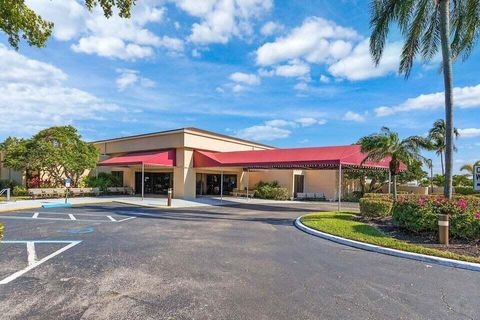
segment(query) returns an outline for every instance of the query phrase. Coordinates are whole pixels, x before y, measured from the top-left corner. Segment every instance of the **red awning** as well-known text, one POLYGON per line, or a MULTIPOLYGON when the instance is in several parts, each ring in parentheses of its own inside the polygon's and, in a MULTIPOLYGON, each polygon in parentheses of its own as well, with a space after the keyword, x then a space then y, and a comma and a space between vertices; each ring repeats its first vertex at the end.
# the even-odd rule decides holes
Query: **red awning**
MULTIPOLYGON (((229 152, 216 152, 194 151, 194 167, 232 167, 255 168, 326 168, 337 167, 341 164, 345 166, 384 169, 388 169, 390 159, 386 158, 378 162, 368 161, 362 164, 367 154, 362 153, 359 145, 350 145, 346 146, 320 147, 264 150, 229 152)), ((401 170, 405 170, 406 166, 402 164, 401 170)))
POLYGON ((176 149, 169 149, 167 150, 161 150, 144 152, 140 152, 130 153, 120 156, 110 158, 100 162, 97 166, 115 166, 138 165, 150 165, 172 167, 176 165, 176 149))

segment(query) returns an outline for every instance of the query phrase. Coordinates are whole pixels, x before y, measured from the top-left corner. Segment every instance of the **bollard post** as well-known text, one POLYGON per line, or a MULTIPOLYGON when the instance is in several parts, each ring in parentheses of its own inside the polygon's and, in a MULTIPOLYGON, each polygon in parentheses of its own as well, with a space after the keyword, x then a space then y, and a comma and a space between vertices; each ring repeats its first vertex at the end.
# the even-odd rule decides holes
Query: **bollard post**
POLYGON ((168 191, 167 206, 171 207, 172 205, 172 188, 169 188, 168 191))
POLYGON ((448 247, 449 243, 449 215, 445 214, 441 214, 438 216, 439 236, 439 240, 440 244, 447 245, 448 247))

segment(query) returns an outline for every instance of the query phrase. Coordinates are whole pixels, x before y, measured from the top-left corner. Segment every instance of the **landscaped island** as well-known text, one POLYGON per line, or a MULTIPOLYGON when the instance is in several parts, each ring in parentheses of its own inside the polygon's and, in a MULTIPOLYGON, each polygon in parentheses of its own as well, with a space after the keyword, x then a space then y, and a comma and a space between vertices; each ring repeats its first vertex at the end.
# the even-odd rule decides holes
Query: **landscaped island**
POLYGON ((386 195, 367 195, 361 202, 361 214, 342 212, 325 212, 305 215, 301 218, 301 222, 310 228, 341 237, 389 248, 459 260, 480 263, 480 251, 478 245, 480 241, 480 198, 472 196, 462 197, 457 197, 452 200, 447 200, 440 196, 402 196, 395 202, 386 195), (450 219, 450 233, 452 241, 450 246, 437 245, 438 215, 448 212, 450 219))

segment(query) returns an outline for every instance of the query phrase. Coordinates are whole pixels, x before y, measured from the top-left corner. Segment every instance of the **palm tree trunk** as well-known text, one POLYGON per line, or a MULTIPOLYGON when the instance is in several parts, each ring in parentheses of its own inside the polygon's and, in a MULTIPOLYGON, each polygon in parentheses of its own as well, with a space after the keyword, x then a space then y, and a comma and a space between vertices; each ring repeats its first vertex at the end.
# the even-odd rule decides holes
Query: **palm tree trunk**
POLYGON ((394 199, 396 202, 397 198, 397 180, 396 173, 392 173, 393 187, 392 185, 394 199))
POLYGON ((444 162, 444 151, 442 150, 440 154, 441 166, 442 173, 443 177, 445 175, 444 162))
POLYGON ((440 20, 440 31, 442 52, 445 95, 445 121, 446 125, 445 142, 445 183, 444 194, 446 198, 450 199, 452 195, 453 147, 453 138, 454 134, 453 119, 453 97, 452 95, 453 87, 451 53, 450 38, 450 27, 449 14, 450 0, 439 0, 440 20))

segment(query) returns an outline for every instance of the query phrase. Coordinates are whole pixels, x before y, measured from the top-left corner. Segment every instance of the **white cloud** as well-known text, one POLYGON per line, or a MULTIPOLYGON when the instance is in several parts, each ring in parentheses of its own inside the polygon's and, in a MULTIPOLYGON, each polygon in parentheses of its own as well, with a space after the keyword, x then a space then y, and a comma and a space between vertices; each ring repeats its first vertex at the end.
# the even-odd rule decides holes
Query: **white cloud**
POLYGON ((237 136, 245 139, 265 141, 269 141, 279 139, 286 138, 291 135, 291 131, 286 129, 264 125, 256 125, 240 130, 236 134, 237 136))
POLYGON ((311 126, 317 124, 321 124, 321 125, 326 123, 326 121, 322 119, 323 120, 318 120, 314 118, 308 117, 303 117, 305 118, 300 118, 295 121, 300 124, 302 127, 306 127, 311 126))
POLYGON ((351 111, 347 111, 349 112, 346 112, 343 118, 343 120, 350 121, 358 122, 362 122, 366 121, 367 117, 367 112, 366 112, 363 114, 358 113, 351 111))
POLYGON ((189 40, 196 44, 226 43, 234 36, 239 36, 250 35, 253 31, 252 20, 259 17, 263 14, 271 9, 273 4, 271 0, 205 0, 201 1, 195 0, 172 0, 180 8, 192 16, 199 18, 201 22, 192 24, 189 40))
POLYGON ((301 26, 293 29, 290 33, 283 37, 278 38, 273 42, 266 43, 256 50, 256 61, 258 65, 265 66, 272 65, 294 59, 303 59, 311 63, 325 63, 329 61, 341 59, 350 53, 352 46, 351 41, 358 39, 359 36, 355 30, 339 26, 332 21, 316 17, 310 17, 305 20, 301 26))
POLYGON ((260 82, 260 78, 257 75, 238 72, 234 73, 230 75, 230 80, 231 80, 238 83, 242 83, 248 85, 259 85, 261 81, 260 82))
POLYGON ((166 9, 161 6, 163 2, 158 0, 141 1, 133 7, 131 18, 127 19, 120 18, 116 13, 108 19, 104 17, 103 11, 99 8, 95 8, 93 12, 89 12, 84 5, 74 0, 51 1, 45 0, 28 0, 27 4, 47 19, 55 22, 54 35, 58 40, 67 41, 77 41, 70 47, 76 52, 82 52, 88 54, 96 54, 103 57, 131 60, 140 59, 153 56, 155 48, 164 48, 175 53, 182 52, 184 47, 183 40, 166 36, 160 37, 147 28, 147 24, 157 24, 162 23, 166 9))
POLYGON ((296 125, 295 122, 283 120, 281 119, 273 119, 275 120, 270 120, 265 122, 265 125, 275 127, 279 127, 294 126, 296 125))
POLYGON ((156 83, 150 79, 143 77, 141 77, 138 71, 129 69, 116 69, 120 76, 116 80, 116 84, 119 91, 123 91, 132 86, 138 83, 143 87, 153 87, 156 83))
POLYGON ((72 45, 72 50, 79 53, 96 54, 103 57, 116 58, 127 60, 141 59, 152 56, 154 52, 152 48, 130 43, 125 43, 122 39, 114 37, 98 37, 93 36, 81 38, 77 44, 72 45))
POLYGON ((27 81, 32 84, 46 84, 44 83, 53 84, 58 83, 67 79, 67 75, 60 69, 52 65, 25 57, 12 50, 8 50, 4 45, 0 44, 0 54, 2 63, 0 63, 0 83, 14 83, 27 81))
POLYGON ((394 72, 398 69, 399 62, 402 46, 399 42, 387 44, 381 61, 379 65, 375 67, 369 51, 369 40, 365 39, 356 46, 351 53, 330 66, 328 70, 334 77, 343 78, 354 81, 359 80, 363 80, 382 76, 394 72))
MULTIPOLYGON (((411 98, 400 104, 393 106, 382 106, 375 109, 376 115, 380 117, 392 115, 401 112, 408 112, 416 110, 431 110, 441 108, 444 106, 444 92, 436 92, 438 93, 424 94, 420 95, 414 98, 411 98)), ((454 103, 454 107, 466 108, 480 107, 480 84, 478 85, 459 88, 459 87, 453 89, 454 103)))
POLYGON ((283 77, 301 77, 306 75, 310 73, 310 66, 307 64, 297 60, 294 60, 289 62, 289 64, 285 65, 276 66, 275 69, 275 75, 283 77))
POLYGON ((239 84, 237 84, 232 87, 232 91, 236 93, 239 93, 245 90, 245 87, 239 84))
POLYGON ((260 30, 261 34, 265 36, 270 36, 274 34, 283 30, 284 28, 285 27, 281 24, 277 23, 273 21, 268 21, 270 22, 265 23, 260 30))
POLYGON ((267 121, 260 125, 253 126, 237 131, 237 136, 242 137, 246 139, 259 140, 274 140, 288 137, 292 133, 292 129, 302 127, 307 127, 318 124, 318 125, 322 125, 326 123, 326 120, 322 119, 317 119, 310 117, 304 117, 293 120, 275 119, 267 121))
MULTIPOLYGON (((401 43, 387 43, 383 57, 377 68, 372 61, 369 50, 369 39, 362 38, 354 29, 341 26, 332 21, 317 17, 309 17, 303 21, 302 25, 291 30, 287 35, 276 38, 273 42, 268 42, 259 47, 255 52, 257 65, 264 67, 269 66, 275 66, 285 62, 295 60, 310 64, 321 64, 326 65, 328 72, 337 80, 347 79, 351 81, 364 80, 384 76, 397 70, 401 51, 401 43)), ((331 81, 330 77, 322 75, 319 80, 325 84, 331 81)))
POLYGON ((294 87, 294 89, 300 91, 304 91, 308 90, 308 84, 304 82, 301 82, 297 83, 294 87))
POLYGON ((108 103, 89 93, 75 88, 69 87, 64 84, 67 77, 63 71, 52 65, 28 58, 12 50, 7 49, 2 45, 0 45, 0 88, 0 114, 0 134, 25 136, 52 125, 63 125, 73 123, 80 120, 101 120, 108 116, 123 111, 118 105, 108 103))
POLYGON ((458 130, 461 138, 473 138, 480 137, 480 128, 463 128, 465 129, 460 129, 458 130))
POLYGON ((321 81, 319 82, 326 83, 330 83, 331 81, 331 79, 329 77, 322 74, 319 79, 321 81))

